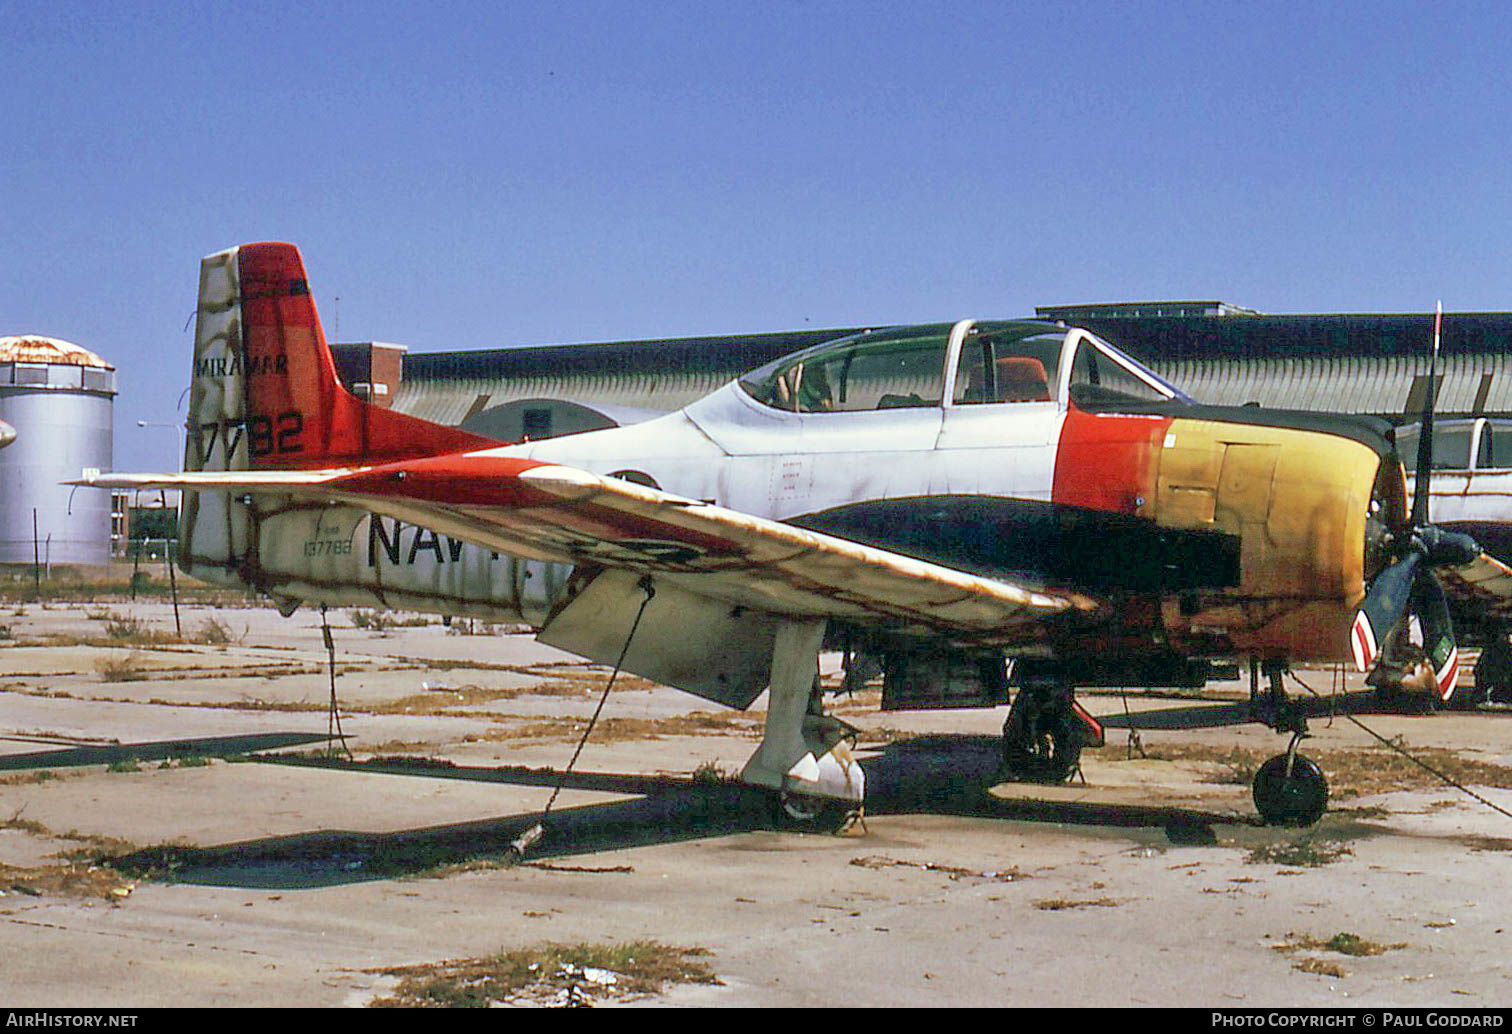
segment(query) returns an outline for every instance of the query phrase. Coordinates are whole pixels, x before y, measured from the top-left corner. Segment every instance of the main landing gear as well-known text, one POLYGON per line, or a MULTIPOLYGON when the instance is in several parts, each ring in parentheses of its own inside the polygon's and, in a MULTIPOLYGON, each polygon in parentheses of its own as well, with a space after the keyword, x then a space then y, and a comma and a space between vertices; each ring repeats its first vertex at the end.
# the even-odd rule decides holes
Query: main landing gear
POLYGON ((1503 704, 1512 703, 1512 648, 1509 644, 1507 627, 1502 622, 1488 625, 1482 650, 1473 670, 1474 680, 1472 692, 1459 691, 1451 699, 1450 706, 1471 709, 1484 702, 1503 704))
POLYGON ((1306 717, 1286 696, 1282 681, 1286 668, 1278 662, 1266 662, 1264 669, 1268 679, 1268 692, 1262 696, 1259 686, 1260 665, 1251 662, 1251 706, 1253 713, 1278 732, 1290 732, 1293 736, 1286 752, 1271 758, 1261 766, 1253 781, 1252 794, 1256 808, 1265 823, 1271 825, 1302 827, 1315 824, 1325 811, 1329 794, 1327 781, 1321 769, 1313 760, 1297 752, 1300 741, 1308 735, 1306 717))
POLYGON ((864 800, 865 774, 850 752, 855 731, 845 723, 824 714, 816 682, 817 662, 825 625, 822 619, 784 621, 775 638, 767 715, 762 742, 742 770, 741 781, 773 791, 774 817, 780 825, 815 831, 835 831, 859 813, 864 800))
POLYGON ((1015 781, 1055 784, 1067 782, 1080 770, 1079 759, 1083 747, 1102 746, 1103 729, 1074 699, 1074 688, 1064 677, 1036 676, 1024 679, 1014 698, 1003 730, 1002 753, 1002 774, 1015 781))

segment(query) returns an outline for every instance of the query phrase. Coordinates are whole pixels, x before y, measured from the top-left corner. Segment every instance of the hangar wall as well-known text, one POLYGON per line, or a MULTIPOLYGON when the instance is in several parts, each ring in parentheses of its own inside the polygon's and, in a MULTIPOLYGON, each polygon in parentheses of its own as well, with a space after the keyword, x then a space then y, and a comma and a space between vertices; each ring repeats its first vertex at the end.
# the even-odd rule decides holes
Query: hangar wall
MULTIPOLYGON (((1399 423, 1414 420, 1425 392, 1434 314, 1356 314, 1268 315, 1221 301, 1039 307, 1036 316, 1085 326, 1121 347, 1202 402, 1382 416, 1399 423)), ((854 332, 858 327, 788 333, 545 346, 404 356, 401 381, 392 388, 393 408, 448 425, 475 422, 484 413, 516 412, 529 400, 564 400, 590 408, 617 424, 681 407, 747 371, 790 352, 854 332)), ((1440 367, 1439 413, 1447 417, 1512 416, 1512 313, 1445 313, 1440 367)))

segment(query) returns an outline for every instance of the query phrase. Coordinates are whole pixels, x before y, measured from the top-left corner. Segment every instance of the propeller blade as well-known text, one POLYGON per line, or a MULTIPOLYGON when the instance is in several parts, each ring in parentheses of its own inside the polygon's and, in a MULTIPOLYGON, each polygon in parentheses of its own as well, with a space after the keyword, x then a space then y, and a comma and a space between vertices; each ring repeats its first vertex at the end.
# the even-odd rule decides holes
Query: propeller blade
POLYGON ((1425 570, 1416 580, 1413 591, 1413 609, 1420 621, 1425 654, 1433 670, 1436 687, 1442 700, 1448 701, 1454 692, 1458 680, 1459 658, 1444 590, 1437 577, 1425 570))
POLYGON ((1426 524, 1429 518, 1428 504, 1431 481, 1434 412, 1436 407, 1437 369, 1443 305, 1439 301, 1436 311, 1429 373, 1419 431, 1417 463, 1415 474, 1414 496, 1410 524, 1414 527, 1426 524))
POLYGON ((1411 601, 1417 570, 1423 558, 1421 553, 1414 550, 1401 560, 1381 571, 1375 578, 1356 612, 1351 631, 1351 646, 1357 669, 1362 672, 1370 672, 1388 638, 1401 622, 1411 601))
POLYGON ((1476 540, 1468 534, 1448 531, 1433 525, 1423 525, 1414 529, 1412 543, 1414 550, 1422 553, 1428 565, 1432 568, 1447 566, 1460 567, 1474 562, 1482 551, 1476 540))

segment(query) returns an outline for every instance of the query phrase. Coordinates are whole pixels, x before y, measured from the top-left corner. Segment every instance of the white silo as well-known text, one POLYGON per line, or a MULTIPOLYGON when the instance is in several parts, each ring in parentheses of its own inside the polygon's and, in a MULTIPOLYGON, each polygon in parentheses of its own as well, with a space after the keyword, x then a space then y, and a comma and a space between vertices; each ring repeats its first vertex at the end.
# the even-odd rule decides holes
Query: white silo
POLYGON ((33 564, 103 567, 109 560, 110 493, 74 489, 60 482, 79 478, 86 470, 110 471, 113 457, 112 420, 116 381, 115 368, 91 351, 69 342, 38 336, 0 337, 0 420, 16 429, 15 441, 0 453, 0 565, 33 564))

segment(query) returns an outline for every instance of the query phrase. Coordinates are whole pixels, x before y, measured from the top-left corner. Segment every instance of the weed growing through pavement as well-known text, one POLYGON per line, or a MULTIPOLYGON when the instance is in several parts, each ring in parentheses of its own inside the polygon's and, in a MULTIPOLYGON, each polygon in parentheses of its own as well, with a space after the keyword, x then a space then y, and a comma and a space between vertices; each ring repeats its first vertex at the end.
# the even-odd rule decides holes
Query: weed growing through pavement
POLYGON ((1353 853, 1349 847, 1336 841, 1316 840, 1308 836, 1286 842, 1267 844, 1254 848, 1246 858, 1250 864, 1273 864, 1291 867, 1322 867, 1353 853))
POLYGON ((482 1007, 511 1003, 590 1005, 596 1000, 632 998, 657 993, 670 983, 723 984, 702 959, 712 954, 706 948, 669 946, 649 939, 617 944, 568 944, 554 943, 485 957, 368 971, 400 979, 392 994, 370 1003, 376 1007, 482 1007))
POLYGON ((133 652, 123 656, 105 657, 96 662, 96 668, 103 682, 119 682, 142 681, 147 678, 140 655, 133 652))

